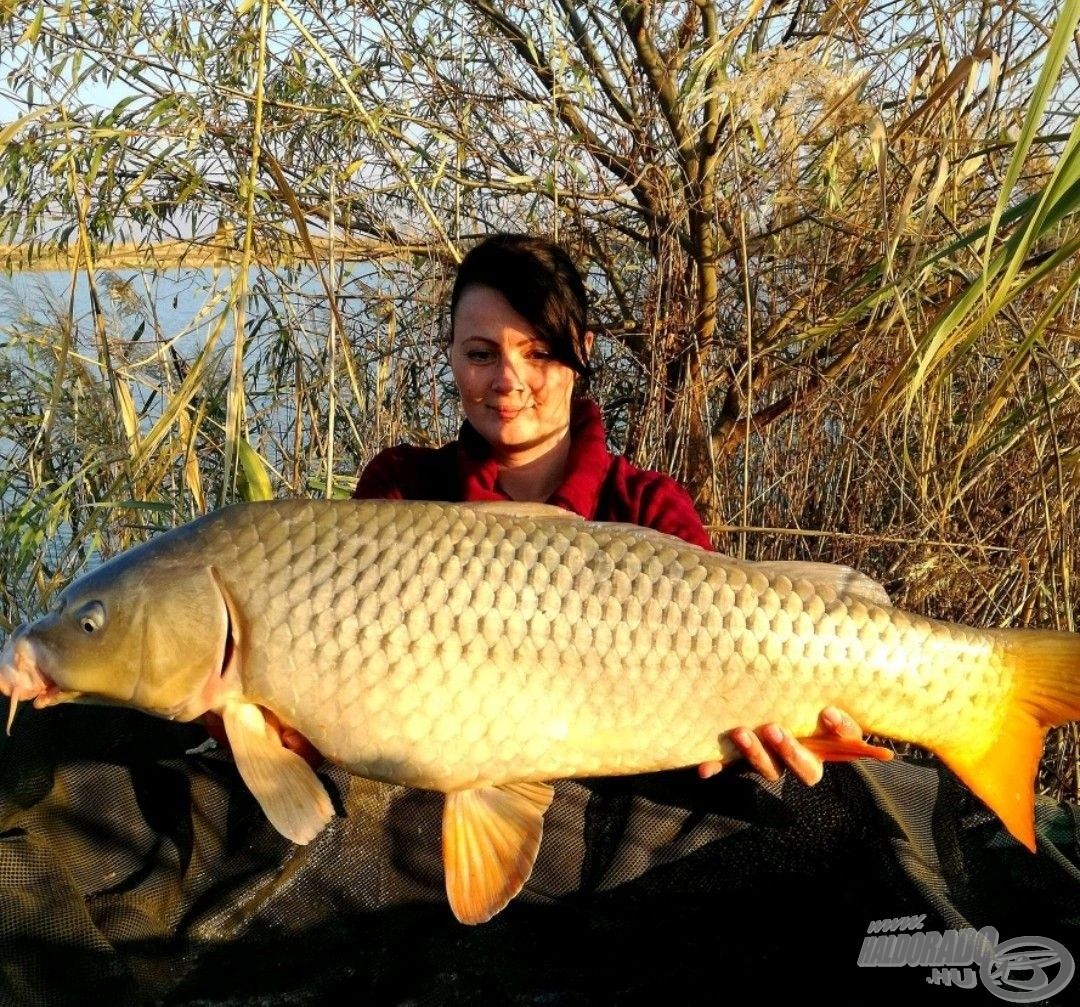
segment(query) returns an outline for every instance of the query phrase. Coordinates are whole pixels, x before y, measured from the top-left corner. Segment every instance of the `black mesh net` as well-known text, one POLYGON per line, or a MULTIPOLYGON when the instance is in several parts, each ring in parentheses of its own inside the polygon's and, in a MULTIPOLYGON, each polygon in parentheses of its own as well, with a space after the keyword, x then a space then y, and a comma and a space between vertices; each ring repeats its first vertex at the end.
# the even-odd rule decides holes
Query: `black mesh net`
MULTIPOLYGON (((472 928, 457 923, 446 904, 440 855, 441 795, 369 783, 328 767, 321 771, 340 813, 308 847, 295 847, 271 829, 224 751, 191 751, 206 739, 201 728, 158 721, 131 711, 83 706, 20 712, 12 736, 0 742, 0 1001, 7 1003, 315 1004, 347 996, 375 1003, 714 1003, 743 990, 768 1002, 777 991, 830 995, 847 1004, 857 993, 887 1003, 916 996, 958 1005, 1001 1001, 987 993, 930 985, 928 968, 860 968, 859 951, 871 920, 926 914, 925 928, 995 927, 1003 938, 1032 935, 1056 939, 1080 957, 1080 815, 1075 805, 1039 802, 1039 854, 1023 850, 951 774, 933 763, 911 761, 830 766, 822 784, 809 789, 789 777, 774 786, 734 770, 701 782, 692 771, 558 784, 534 874, 522 894, 489 923, 472 928)), ((1054 1003, 1080 1002, 1080 977, 1054 1003)))

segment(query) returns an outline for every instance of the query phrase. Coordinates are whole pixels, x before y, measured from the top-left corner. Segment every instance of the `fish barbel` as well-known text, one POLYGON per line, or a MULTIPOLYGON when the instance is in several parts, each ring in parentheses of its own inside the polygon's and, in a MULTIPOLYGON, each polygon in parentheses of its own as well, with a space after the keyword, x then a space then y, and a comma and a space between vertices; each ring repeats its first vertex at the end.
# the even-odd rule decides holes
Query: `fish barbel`
MULTIPOLYGON (((590 522, 545 505, 290 500, 232 506, 161 535, 115 558, 67 586, 50 613, 13 633, 0 657, 0 691, 11 698, 9 721, 21 699, 40 707, 73 700, 122 703, 173 720, 220 714, 240 773, 275 827, 298 844, 312 840, 334 814, 326 790, 307 762, 284 746, 266 714, 307 737, 326 758, 363 777, 445 792, 443 848, 449 903, 464 922, 486 921, 520 890, 533 867, 554 778, 650 772, 729 758, 738 753, 726 732, 776 722, 809 739, 826 704, 846 709, 866 731, 929 747, 996 813, 1019 841, 1034 850, 1033 790, 1045 730, 1080 716, 1080 635, 1036 630, 981 630, 940 622, 893 608, 879 585, 846 567, 795 563, 743 563, 636 526, 590 522)), ((879 751, 860 742, 812 742, 824 757, 848 758, 879 751)))

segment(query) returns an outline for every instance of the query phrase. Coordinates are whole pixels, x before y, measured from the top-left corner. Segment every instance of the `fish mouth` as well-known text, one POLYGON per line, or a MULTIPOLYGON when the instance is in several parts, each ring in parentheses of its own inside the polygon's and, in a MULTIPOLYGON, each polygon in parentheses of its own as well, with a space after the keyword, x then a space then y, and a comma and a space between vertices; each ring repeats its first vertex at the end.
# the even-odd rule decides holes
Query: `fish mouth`
POLYGON ((32 701, 34 708, 41 709, 72 698, 76 694, 62 689, 43 669, 44 657, 43 648, 30 638, 16 633, 7 643, 0 655, 0 693, 10 699, 6 728, 9 735, 19 702, 32 701))

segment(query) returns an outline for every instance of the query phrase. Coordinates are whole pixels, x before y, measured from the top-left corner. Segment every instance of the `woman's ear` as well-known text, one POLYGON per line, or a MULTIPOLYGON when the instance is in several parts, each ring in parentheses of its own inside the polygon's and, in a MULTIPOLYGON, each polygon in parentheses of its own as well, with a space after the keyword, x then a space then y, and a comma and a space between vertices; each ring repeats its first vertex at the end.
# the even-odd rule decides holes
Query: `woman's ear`
POLYGON ((586 357, 590 356, 594 340, 594 333, 590 330, 586 330, 583 341, 584 343, 584 348, 586 357))

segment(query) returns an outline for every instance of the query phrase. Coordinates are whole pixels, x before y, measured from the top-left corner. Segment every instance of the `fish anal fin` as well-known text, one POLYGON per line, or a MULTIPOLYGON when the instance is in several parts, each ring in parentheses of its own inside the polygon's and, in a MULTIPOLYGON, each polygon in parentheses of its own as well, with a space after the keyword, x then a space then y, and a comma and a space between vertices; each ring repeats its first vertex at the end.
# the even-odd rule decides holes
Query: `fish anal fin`
POLYGON ((890 761, 894 756, 893 751, 886 747, 875 745, 859 739, 844 739, 832 737, 813 736, 796 739, 822 761, 848 762, 861 758, 869 758, 881 761, 890 761))
POLYGON ((232 699, 224 705, 222 712, 226 735, 241 777, 256 799, 274 828, 293 842, 302 845, 309 843, 323 829, 334 813, 333 805, 325 788, 312 768, 301 756, 282 745, 279 732, 269 725, 262 709, 254 703, 232 699))
POLYGON ((1013 837, 1034 853, 1036 844, 1034 826, 1034 787, 1046 730, 1080 718, 1080 634, 1038 630, 999 630, 995 634, 1003 648, 1005 663, 1010 666, 1014 685, 995 737, 978 751, 942 746, 934 750, 965 784, 997 814, 1013 837))
POLYGON ((539 848, 543 827, 543 817, 553 798, 553 788, 547 783, 513 783, 494 787, 484 787, 447 793, 443 818, 443 852, 447 895, 454 914, 462 923, 475 924, 485 922, 502 909, 521 889, 531 873, 539 848))

